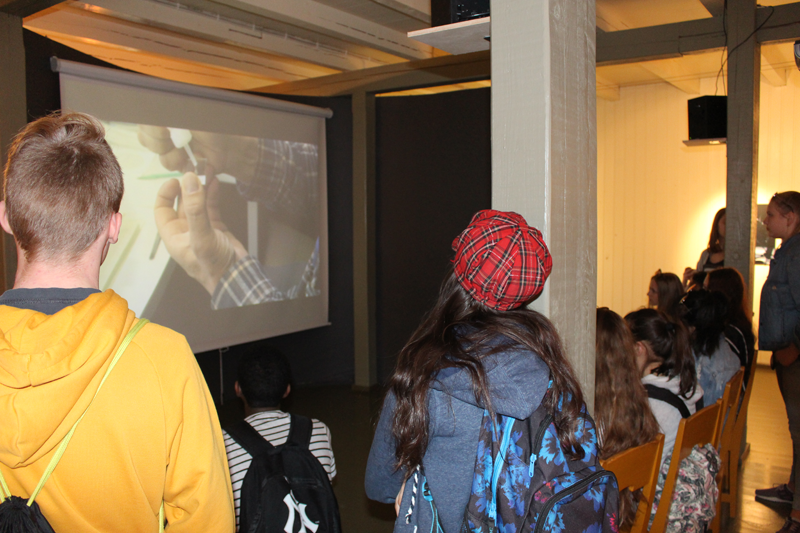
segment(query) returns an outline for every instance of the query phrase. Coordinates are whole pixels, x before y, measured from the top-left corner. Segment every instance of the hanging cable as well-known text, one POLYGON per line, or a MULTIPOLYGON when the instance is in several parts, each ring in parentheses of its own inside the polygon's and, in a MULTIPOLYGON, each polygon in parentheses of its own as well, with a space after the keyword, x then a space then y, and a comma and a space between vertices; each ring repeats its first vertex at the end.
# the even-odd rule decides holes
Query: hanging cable
MULTIPOLYGON (((775 6, 769 6, 771 10, 769 14, 764 21, 760 24, 741 42, 728 52, 720 68, 717 78, 717 80, 722 73, 728 58, 741 46, 751 39, 770 19, 775 11, 775 6)), ((723 27, 725 32, 726 48, 727 50, 727 31, 725 28, 725 14, 727 11, 727 0, 725 1, 725 10, 723 14, 723 27)), ((724 86, 726 96, 727 92, 726 86, 724 86)), ((715 96, 716 94, 716 87, 715 89, 715 96)))

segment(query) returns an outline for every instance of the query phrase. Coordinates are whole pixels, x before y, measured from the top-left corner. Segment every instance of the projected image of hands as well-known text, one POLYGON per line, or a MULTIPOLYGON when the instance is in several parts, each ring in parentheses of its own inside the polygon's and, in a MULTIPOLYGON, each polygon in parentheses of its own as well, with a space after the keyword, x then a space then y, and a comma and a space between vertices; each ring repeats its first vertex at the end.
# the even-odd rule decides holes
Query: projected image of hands
POLYGON ((318 148, 313 144, 140 125, 138 133, 139 143, 157 155, 165 169, 184 173, 179 179, 172 178, 162 184, 155 199, 154 214, 159 236, 171 257, 211 295, 211 306, 216 309, 256 304, 317 295, 316 281, 319 262, 319 239, 315 232, 318 225, 314 215, 318 201, 318 148), (220 208, 220 188, 223 184, 234 185, 240 197, 247 201, 247 247, 227 226, 220 208), (259 230, 268 232, 266 249, 260 250, 259 230), (269 219, 268 225, 259 222, 260 217, 269 219))
POLYGON ((121 293, 138 313, 151 308, 169 283, 170 261, 182 269, 209 300, 208 308, 214 310, 319 296, 320 234, 321 201, 318 148, 316 144, 128 123, 106 122, 106 137, 123 168, 126 189, 121 210, 123 214, 123 245, 112 249, 101 273, 101 285, 121 293))

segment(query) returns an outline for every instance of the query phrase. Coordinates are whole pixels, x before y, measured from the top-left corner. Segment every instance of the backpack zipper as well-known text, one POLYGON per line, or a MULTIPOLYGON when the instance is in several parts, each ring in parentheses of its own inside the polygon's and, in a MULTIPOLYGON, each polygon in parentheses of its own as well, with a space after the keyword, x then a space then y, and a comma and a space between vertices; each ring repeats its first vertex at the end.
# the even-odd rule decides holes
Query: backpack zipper
POLYGON ((510 417, 507 417, 505 422, 503 438, 502 439, 500 448, 497 455, 494 460, 492 482, 492 499, 490 513, 490 517, 496 524, 497 509, 496 505, 497 495, 497 484, 499 480, 500 473, 500 469, 498 465, 498 460, 502 460, 503 455, 507 455, 507 451, 511 435, 511 430, 514 423, 514 419, 510 417))
POLYGON ((608 476, 613 476, 612 472, 605 470, 599 470, 581 481, 569 487, 557 495, 554 495, 545 505, 539 515, 534 533, 539 533, 543 530, 545 523, 544 519, 558 502, 568 496, 578 492, 598 479, 608 476))

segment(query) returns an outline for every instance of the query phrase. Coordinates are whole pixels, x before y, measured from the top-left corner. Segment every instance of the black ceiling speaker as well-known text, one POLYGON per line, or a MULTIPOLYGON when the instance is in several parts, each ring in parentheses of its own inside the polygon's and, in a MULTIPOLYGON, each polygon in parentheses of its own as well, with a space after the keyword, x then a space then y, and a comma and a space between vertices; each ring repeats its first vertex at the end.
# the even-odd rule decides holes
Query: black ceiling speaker
POLYGON ((727 96, 703 96, 698 98, 688 100, 689 140, 701 139, 727 138, 727 96))
POLYGON ((433 27, 490 16, 490 0, 431 0, 431 24, 433 27))

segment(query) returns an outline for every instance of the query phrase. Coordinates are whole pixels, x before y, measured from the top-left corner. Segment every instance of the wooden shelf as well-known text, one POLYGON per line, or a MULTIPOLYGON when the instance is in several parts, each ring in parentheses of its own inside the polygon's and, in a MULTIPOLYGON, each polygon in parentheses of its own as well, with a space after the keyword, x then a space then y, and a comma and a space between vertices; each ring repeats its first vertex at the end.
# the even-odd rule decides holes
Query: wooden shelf
POLYGON ((722 145, 726 144, 727 138, 707 138, 703 139, 699 139, 685 140, 682 142, 687 146, 701 146, 718 145, 722 145))
POLYGON ((408 37, 455 55, 487 50, 491 49, 488 38, 490 34, 490 16, 473 20, 408 32, 408 37))

